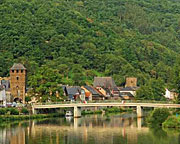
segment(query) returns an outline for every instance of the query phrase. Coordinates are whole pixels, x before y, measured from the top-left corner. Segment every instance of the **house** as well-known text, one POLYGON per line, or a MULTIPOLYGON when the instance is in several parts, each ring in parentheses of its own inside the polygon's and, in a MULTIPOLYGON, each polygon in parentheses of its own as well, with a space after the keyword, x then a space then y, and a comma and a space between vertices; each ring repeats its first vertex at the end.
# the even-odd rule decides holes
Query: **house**
POLYGON ((97 89, 95 90, 97 90, 106 98, 104 99, 109 99, 111 95, 111 91, 110 90, 106 88, 106 89, 99 86, 95 88, 97 89))
POLYGON ((164 94, 165 98, 172 100, 177 98, 178 96, 178 94, 175 89, 169 90, 166 88, 165 95, 164 94))
POLYGON ((88 101, 92 101, 92 94, 88 89, 83 86, 81 87, 84 91, 85 95, 85 100, 88 101))
POLYGON ((8 77, 9 78, 6 77, 4 78, 0 78, 0 86, 4 86, 5 91, 6 95, 6 100, 7 102, 11 102, 12 100, 11 92, 10 87, 10 78, 8 77))
POLYGON ((136 90, 140 87, 126 87, 124 88, 119 88, 120 94, 120 95, 122 98, 123 99, 133 99, 135 97, 136 93, 136 90))
POLYGON ((110 96, 118 98, 119 96, 119 91, 113 79, 111 78, 113 77, 96 77, 94 78, 93 87, 94 87, 98 89, 100 88, 98 87, 100 87, 107 91, 107 94, 111 95, 110 96))
POLYGON ((1 79, 0 81, 0 85, 3 85, 4 86, 6 91, 10 90, 10 80, 5 79, 1 79))
POLYGON ((101 93, 93 87, 91 86, 83 86, 82 89, 84 89, 86 94, 86 99, 89 100, 103 100, 104 98, 103 94, 101 93))
POLYGON ((136 90, 140 87, 137 87, 137 78, 133 77, 127 77, 126 80, 125 87, 121 87, 119 88, 120 96, 122 99, 134 99, 134 98, 136 94, 136 90))
POLYGON ((0 106, 1 106, 5 107, 6 105, 6 94, 5 87, 2 85, 0 85, 0 106))
POLYGON ((133 96, 131 92, 120 92, 120 95, 121 99, 125 100, 129 100, 134 99, 134 94, 133 96))
POLYGON ((66 98, 69 100, 78 100, 76 99, 80 98, 81 91, 81 87, 79 86, 62 86, 62 87, 64 91, 64 95, 68 97, 66 98))

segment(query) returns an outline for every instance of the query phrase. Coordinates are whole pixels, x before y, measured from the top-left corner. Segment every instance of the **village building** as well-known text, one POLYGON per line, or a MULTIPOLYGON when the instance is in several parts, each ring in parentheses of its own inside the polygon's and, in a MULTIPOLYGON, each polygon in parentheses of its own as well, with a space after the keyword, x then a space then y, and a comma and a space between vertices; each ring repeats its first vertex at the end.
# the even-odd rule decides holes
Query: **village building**
POLYGON ((134 98, 136 94, 136 92, 139 87, 137 87, 137 78, 133 77, 127 77, 126 80, 125 87, 123 87, 119 88, 120 96, 121 98, 126 100, 130 99, 134 99, 134 98))
POLYGON ((67 100, 75 100, 80 99, 81 91, 81 87, 79 86, 62 86, 62 87, 64 91, 64 96, 68 97, 67 98, 67 100))
POLYGON ((119 91, 113 79, 111 78, 113 77, 96 77, 94 78, 93 87, 94 87, 98 89, 101 87, 102 88, 105 90, 106 90, 107 94, 111 96, 111 97, 117 99, 115 98, 119 98, 119 91))
POLYGON ((85 94, 85 100, 88 101, 92 101, 92 93, 86 88, 84 87, 86 86, 82 86, 81 89, 83 89, 85 94))
POLYGON ((176 99, 178 96, 178 94, 175 89, 169 90, 166 88, 165 95, 164 94, 165 98, 172 100, 176 99))
POLYGON ((125 87, 137 87, 137 78, 133 77, 128 77, 127 76, 126 81, 125 87))
POLYGON ((121 98, 124 99, 128 100, 129 99, 134 99, 134 98, 136 94, 136 90, 138 89, 131 87, 124 87, 126 88, 121 88, 119 89, 121 98))
POLYGON ((104 95, 94 88, 95 87, 89 86, 82 86, 82 90, 83 88, 85 90, 86 100, 90 100, 88 101, 95 100, 103 100, 104 99, 104 95))
POLYGON ((106 89, 106 91, 104 88, 100 87, 96 87, 96 91, 97 90, 106 98, 104 99, 109 99, 110 98, 110 94, 111 94, 110 90, 106 89))
POLYGON ((6 105, 6 94, 5 87, 2 85, 0 85, 0 105, 1 107, 5 107, 6 105))
POLYGON ((12 100, 10 89, 10 77, 2 77, 4 78, 0 77, 0 86, 3 86, 6 94, 6 102, 11 102, 12 100))
POLYGON ((26 69, 23 65, 19 63, 16 63, 11 67, 10 72, 10 84, 11 94, 14 101, 25 102, 26 85, 26 69))

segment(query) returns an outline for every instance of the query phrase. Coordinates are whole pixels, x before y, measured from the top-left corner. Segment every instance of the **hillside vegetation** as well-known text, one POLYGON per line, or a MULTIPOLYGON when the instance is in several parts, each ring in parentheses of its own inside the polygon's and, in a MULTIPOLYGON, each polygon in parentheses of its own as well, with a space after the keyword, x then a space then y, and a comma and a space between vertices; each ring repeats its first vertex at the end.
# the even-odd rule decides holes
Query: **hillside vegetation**
POLYGON ((170 88, 177 88, 177 86, 180 69, 180 4, 179 0, 163 0, 161 1, 153 0, 78 0, 0 0, 0 77, 9 76, 9 69, 14 62, 20 62, 24 64, 28 71, 28 85, 31 87, 40 87, 37 91, 41 91, 44 86, 55 89, 57 84, 81 85, 85 84, 91 84, 94 76, 112 76, 115 80, 117 85, 123 85, 125 81, 125 76, 134 76, 138 78, 138 85, 149 87, 155 83, 159 83, 170 88))

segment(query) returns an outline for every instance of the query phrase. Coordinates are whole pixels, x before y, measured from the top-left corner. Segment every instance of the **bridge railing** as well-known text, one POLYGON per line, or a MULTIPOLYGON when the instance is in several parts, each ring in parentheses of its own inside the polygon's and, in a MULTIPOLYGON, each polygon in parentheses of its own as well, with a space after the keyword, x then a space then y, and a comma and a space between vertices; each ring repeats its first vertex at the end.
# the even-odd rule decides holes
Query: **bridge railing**
MULTIPOLYGON (((167 104, 173 104, 173 101, 163 101, 147 100, 94 100, 92 101, 87 101, 86 103, 152 103, 167 104)), ((76 104, 83 103, 85 102, 79 101, 62 101, 60 102, 50 102, 40 103, 36 103, 36 105, 45 105, 60 104, 73 104, 71 103, 76 104)))

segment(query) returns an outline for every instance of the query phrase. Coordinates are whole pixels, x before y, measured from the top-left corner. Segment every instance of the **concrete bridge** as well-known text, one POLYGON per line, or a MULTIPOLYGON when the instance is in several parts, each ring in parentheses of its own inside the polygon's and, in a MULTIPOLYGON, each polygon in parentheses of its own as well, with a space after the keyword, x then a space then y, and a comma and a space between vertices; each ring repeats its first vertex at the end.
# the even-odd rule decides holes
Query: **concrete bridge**
POLYGON ((64 104, 54 104, 40 105, 36 104, 32 106, 32 110, 33 114, 35 114, 37 109, 41 109, 60 108, 74 108, 74 117, 81 117, 81 108, 84 107, 109 107, 107 106, 116 107, 136 107, 137 117, 141 117, 143 116, 143 112, 142 108, 144 107, 159 108, 180 108, 180 104, 169 104, 153 103, 126 103, 114 102, 108 103, 108 102, 106 103, 85 103, 87 104, 82 103, 78 103, 64 104))

